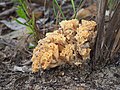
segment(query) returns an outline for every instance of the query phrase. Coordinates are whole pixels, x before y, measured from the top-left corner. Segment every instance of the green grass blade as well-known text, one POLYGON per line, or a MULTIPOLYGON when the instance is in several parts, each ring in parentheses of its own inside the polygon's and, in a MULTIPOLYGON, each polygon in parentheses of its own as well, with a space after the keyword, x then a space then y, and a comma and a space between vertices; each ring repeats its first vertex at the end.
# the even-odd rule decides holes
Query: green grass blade
POLYGON ((74 17, 76 17, 76 11, 75 7, 74 0, 71 0, 72 5, 74 12, 74 17))
POLYGON ((56 13, 55 4, 53 0, 52 5, 53 3, 53 9, 55 17, 57 16, 57 11, 56 13))
POLYGON ((24 19, 26 19, 27 18, 26 14, 21 6, 18 6, 16 11, 18 16, 24 19))
MULTIPOLYGON (((21 5, 20 4, 21 7, 24 11, 27 17, 30 17, 29 16, 28 9, 27 8, 27 4, 25 3, 28 3, 24 0, 19 0, 19 2, 21 5)), ((28 18, 25 19, 27 20, 28 18)))
POLYGON ((62 15, 63 18, 66 19, 63 13, 61 8, 58 3, 57 0, 54 0, 54 1, 57 6, 59 10, 62 15))

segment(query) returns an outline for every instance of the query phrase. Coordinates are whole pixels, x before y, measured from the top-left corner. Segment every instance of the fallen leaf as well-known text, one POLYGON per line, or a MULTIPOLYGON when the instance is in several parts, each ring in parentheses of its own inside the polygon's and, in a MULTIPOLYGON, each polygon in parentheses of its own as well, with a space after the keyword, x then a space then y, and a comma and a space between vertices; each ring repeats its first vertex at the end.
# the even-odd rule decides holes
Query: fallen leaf
POLYGON ((89 16, 96 16, 97 11, 96 13, 97 10, 96 3, 95 3, 90 6, 86 8, 83 8, 78 11, 76 15, 76 18, 80 20, 81 19, 85 18, 89 16))
MULTIPOLYGON (((0 22, 4 24, 9 28, 13 30, 21 30, 26 29, 26 26, 24 25, 19 24, 16 20, 11 21, 1 20, 0 22)), ((21 18, 18 18, 16 19, 23 23, 27 22, 25 20, 21 18)))

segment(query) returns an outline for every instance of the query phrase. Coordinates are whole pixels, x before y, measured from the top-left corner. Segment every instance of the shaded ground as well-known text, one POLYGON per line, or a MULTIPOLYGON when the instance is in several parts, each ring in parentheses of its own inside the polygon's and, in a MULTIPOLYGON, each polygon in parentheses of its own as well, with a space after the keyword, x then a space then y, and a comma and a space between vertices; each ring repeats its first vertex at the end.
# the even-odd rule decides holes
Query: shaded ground
MULTIPOLYGON (((5 62, 1 62, 0 65, 0 90, 120 90, 120 63, 119 65, 117 64, 113 66, 113 65, 105 67, 105 68, 99 71, 96 71, 91 74, 89 74, 89 70, 84 70, 84 71, 77 67, 69 66, 69 65, 58 67, 57 68, 44 71, 40 71, 39 73, 34 74, 29 71, 21 72, 13 71, 13 65, 12 65, 9 63, 5 62)), ((26 67, 29 67, 27 64, 26 67)))
MULTIPOLYGON (((31 73, 31 64, 30 60, 32 55, 32 49, 28 49, 28 45, 30 42, 28 39, 29 35, 24 34, 20 35, 17 34, 21 32, 22 31, 15 30, 17 31, 12 30, 9 26, 9 29, 5 24, 1 23, 0 24, 0 73, 0 90, 120 90, 120 54, 117 56, 118 62, 112 65, 106 66, 105 68, 101 70, 95 71, 91 74, 88 65, 85 66, 85 69, 78 67, 67 65, 62 66, 52 69, 44 71, 40 71, 36 73, 35 74, 31 73), (7 35, 12 32, 16 33, 11 35, 7 35)), ((56 21, 50 7, 50 11, 46 10, 45 13, 44 17, 40 18, 38 21, 39 26, 41 31, 45 31, 46 32, 51 30, 56 27, 53 25, 56 21)), ((71 5, 64 5, 63 3, 63 7, 64 13, 68 13, 70 15, 66 15, 68 19, 73 14, 71 5)), ((0 16, 0 20, 12 20, 12 16, 13 16, 17 17, 14 9, 13 12, 8 14, 1 17, 0 16)), ((12 7, 13 4, 10 3, 8 8, 4 7, 5 6, 0 7, 1 11, 0 12, 2 12, 12 7)), ((40 11, 44 10, 44 6, 36 6, 40 11)), ((76 4, 78 0, 76 0, 76 4)))

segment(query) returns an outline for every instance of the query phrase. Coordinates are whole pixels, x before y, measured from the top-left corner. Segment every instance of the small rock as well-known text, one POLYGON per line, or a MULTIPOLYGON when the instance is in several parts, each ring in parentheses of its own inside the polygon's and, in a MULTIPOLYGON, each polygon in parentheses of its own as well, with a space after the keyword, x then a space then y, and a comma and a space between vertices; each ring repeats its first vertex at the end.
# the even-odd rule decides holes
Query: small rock
POLYGON ((27 68, 29 67, 23 66, 24 67, 14 66, 14 71, 18 71, 25 72, 29 72, 31 70, 27 68))
POLYGON ((81 83, 81 86, 85 86, 85 83, 81 83))

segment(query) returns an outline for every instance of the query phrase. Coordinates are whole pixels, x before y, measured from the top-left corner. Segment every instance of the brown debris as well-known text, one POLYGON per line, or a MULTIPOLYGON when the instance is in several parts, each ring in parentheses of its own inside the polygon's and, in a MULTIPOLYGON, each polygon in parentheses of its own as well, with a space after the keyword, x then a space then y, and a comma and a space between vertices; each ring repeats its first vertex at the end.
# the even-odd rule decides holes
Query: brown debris
POLYGON ((96 3, 93 3, 93 4, 86 8, 82 8, 78 11, 76 15, 77 19, 80 19, 78 20, 89 17, 90 16, 96 16, 97 12, 97 10, 96 3))

